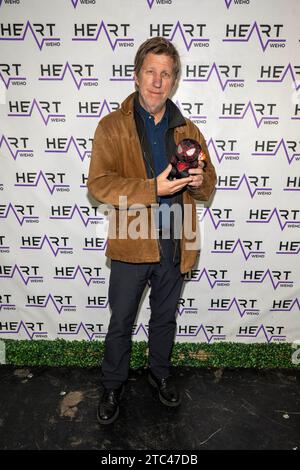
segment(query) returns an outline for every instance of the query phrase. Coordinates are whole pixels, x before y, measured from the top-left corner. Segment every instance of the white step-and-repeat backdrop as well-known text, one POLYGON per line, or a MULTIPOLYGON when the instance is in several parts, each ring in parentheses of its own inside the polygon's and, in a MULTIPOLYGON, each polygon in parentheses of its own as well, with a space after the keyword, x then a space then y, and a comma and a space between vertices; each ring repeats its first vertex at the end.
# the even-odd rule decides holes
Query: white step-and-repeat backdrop
MULTIPOLYGON (((210 206, 197 208, 202 229, 203 245, 198 265, 186 276, 184 289, 178 308, 177 341, 213 343, 217 341, 262 342, 294 341, 300 338, 299 286, 300 92, 300 1, 293 0, 0 0, 0 332, 0 338, 25 339, 55 338, 97 340, 105 337, 110 316, 107 293, 110 269, 105 257, 107 224, 95 202, 88 197, 86 183, 93 135, 99 119, 118 107, 125 97, 133 91, 133 59, 138 46, 148 37, 162 35, 170 39, 179 49, 182 61, 181 83, 173 99, 185 115, 197 124, 206 138, 218 178, 216 194, 210 206)), ((145 293, 133 331, 133 339, 146 340, 149 315, 148 289, 145 293)))

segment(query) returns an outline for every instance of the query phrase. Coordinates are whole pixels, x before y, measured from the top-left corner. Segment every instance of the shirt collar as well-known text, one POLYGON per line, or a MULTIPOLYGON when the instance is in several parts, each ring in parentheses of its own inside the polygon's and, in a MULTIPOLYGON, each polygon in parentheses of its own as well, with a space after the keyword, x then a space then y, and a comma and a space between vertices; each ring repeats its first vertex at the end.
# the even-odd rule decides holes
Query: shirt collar
MULTIPOLYGON (((138 92, 136 98, 134 101, 135 106, 137 111, 144 120, 146 122, 144 123, 149 122, 149 118, 152 117, 152 121, 154 122, 154 118, 153 117, 148 111, 144 109, 140 103, 139 99, 139 95, 138 92)), ((156 124, 157 126, 164 125, 168 126, 169 110, 168 101, 167 99, 165 112, 161 120, 156 124)))

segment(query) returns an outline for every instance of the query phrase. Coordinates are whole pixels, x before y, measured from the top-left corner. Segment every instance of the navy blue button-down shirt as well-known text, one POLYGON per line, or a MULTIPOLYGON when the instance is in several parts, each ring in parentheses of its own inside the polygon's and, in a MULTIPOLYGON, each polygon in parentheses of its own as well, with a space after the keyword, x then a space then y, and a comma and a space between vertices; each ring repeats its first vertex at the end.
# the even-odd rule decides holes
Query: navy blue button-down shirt
MULTIPOLYGON (((155 176, 157 176, 167 167, 168 163, 166 152, 165 137, 166 132, 168 129, 169 119, 169 115, 167 107, 163 116, 159 123, 155 124, 154 117, 149 112, 144 109, 138 101, 137 104, 137 110, 145 124, 147 139, 150 145, 153 160, 155 176)), ((168 228, 170 223, 167 217, 162 216, 164 212, 160 210, 161 217, 159 221, 157 221, 159 228, 168 228)), ((163 203, 166 204, 171 205, 171 197, 166 196, 157 197, 160 205, 163 203)), ((169 210, 167 210, 165 214, 169 214, 169 210)))

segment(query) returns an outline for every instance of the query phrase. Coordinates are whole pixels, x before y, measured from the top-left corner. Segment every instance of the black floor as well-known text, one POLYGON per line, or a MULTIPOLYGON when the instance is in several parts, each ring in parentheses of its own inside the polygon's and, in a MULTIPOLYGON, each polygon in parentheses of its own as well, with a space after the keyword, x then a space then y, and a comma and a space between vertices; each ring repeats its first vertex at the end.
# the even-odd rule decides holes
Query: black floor
POLYGON ((148 383, 145 370, 131 371, 118 420, 112 425, 100 426, 95 418, 99 392, 99 369, 61 368, 45 368, 0 366, 0 449, 38 449, 135 450, 205 450, 237 449, 300 450, 300 371, 290 370, 210 369, 180 368, 173 370, 182 393, 183 400, 179 409, 170 409, 160 403, 155 393, 148 383))

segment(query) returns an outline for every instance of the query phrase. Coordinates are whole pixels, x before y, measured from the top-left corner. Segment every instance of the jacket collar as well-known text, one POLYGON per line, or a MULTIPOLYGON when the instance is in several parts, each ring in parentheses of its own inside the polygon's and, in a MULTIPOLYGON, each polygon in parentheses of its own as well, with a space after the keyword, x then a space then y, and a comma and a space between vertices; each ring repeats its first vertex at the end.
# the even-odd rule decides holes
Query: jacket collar
MULTIPOLYGON (((181 129, 181 126, 186 126, 186 121, 182 114, 176 105, 169 99, 165 102, 169 109, 169 128, 177 128, 178 132, 184 132, 184 129, 181 129)), ((134 101, 138 99, 138 92, 136 91, 128 96, 121 104, 121 112, 126 115, 129 115, 133 113, 134 101)))

